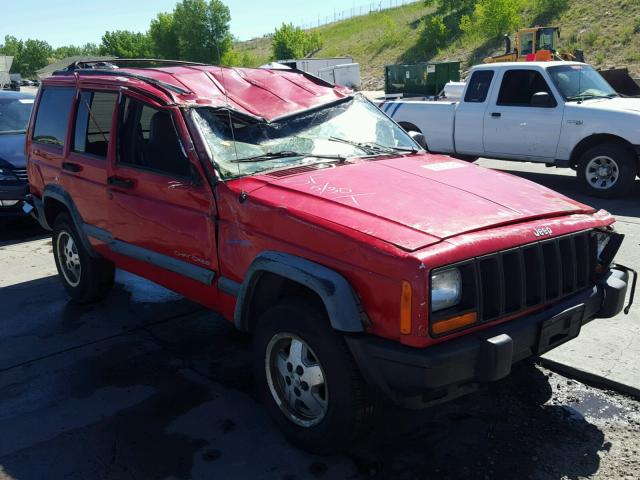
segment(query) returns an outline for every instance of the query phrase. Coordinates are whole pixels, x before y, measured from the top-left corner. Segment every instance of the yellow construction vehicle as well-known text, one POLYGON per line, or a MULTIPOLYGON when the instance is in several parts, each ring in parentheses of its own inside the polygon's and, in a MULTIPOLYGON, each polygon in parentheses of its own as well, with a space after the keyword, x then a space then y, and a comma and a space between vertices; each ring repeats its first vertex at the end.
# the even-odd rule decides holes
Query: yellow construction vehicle
POLYGON ((581 52, 575 52, 574 54, 558 52, 560 35, 560 31, 559 27, 546 27, 535 26, 535 27, 522 29, 518 30, 515 35, 515 48, 511 49, 511 40, 508 34, 505 37, 505 53, 503 54, 485 58, 484 63, 527 61, 575 60, 582 61, 581 52))
MULTIPOLYGON (((531 28, 519 29, 515 35, 515 48, 512 49, 512 44, 509 35, 505 35, 505 53, 485 58, 483 63, 510 62, 545 61, 562 60, 584 62, 584 54, 580 49, 572 53, 559 51, 560 33, 559 27, 546 27, 536 26, 531 28)), ((640 86, 630 76, 627 68, 612 68, 598 71, 619 94, 627 96, 640 96, 640 86)))

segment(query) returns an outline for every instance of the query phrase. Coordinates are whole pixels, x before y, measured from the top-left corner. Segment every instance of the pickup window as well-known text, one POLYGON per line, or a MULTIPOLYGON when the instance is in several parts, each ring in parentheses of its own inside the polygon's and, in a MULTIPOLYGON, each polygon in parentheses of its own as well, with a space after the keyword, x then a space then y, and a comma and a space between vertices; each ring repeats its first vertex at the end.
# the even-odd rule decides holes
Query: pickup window
POLYGON ((482 103, 486 100, 494 74, 494 70, 480 70, 473 73, 466 92, 464 101, 470 103, 482 103))
POLYGON ((547 83, 540 73, 534 70, 515 69, 505 72, 499 94, 497 104, 501 106, 509 106, 532 107, 532 99, 535 94, 541 92, 547 92, 553 99, 553 95, 547 83))

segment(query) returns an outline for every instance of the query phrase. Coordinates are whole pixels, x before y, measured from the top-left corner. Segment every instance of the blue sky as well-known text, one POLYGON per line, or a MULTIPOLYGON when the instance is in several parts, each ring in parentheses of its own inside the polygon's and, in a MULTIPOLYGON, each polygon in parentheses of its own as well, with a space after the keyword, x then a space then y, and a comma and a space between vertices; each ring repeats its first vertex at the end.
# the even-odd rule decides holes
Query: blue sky
MULTIPOLYGON (((0 40, 7 34, 23 39, 34 38, 45 40, 55 47, 71 44, 82 44, 88 42, 98 43, 104 31, 124 29, 136 31, 146 31, 150 21, 159 11, 172 11, 177 0, 1 0, 8 3, 2 10, 0 21, 0 40)), ((353 0, 228 0, 224 2, 230 7, 232 19, 231 28, 233 34, 242 39, 252 38, 272 31, 284 21, 299 24, 317 22, 319 16, 334 16, 334 10, 353 9, 359 10, 361 6, 373 4, 378 5, 381 1, 353 0)), ((389 2, 394 0, 383 0, 384 6, 388 6, 389 2)))

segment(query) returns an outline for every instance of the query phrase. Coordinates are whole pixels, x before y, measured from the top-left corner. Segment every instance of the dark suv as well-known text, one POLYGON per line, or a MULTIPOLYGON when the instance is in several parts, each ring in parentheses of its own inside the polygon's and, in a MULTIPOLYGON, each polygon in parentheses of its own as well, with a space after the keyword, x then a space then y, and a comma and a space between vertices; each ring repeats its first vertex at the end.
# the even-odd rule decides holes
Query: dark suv
POLYGON ((27 93, 21 93, 0 91, 0 217, 22 215, 21 204, 28 192, 26 164, 26 157, 24 151, 25 135, 35 96, 27 93))

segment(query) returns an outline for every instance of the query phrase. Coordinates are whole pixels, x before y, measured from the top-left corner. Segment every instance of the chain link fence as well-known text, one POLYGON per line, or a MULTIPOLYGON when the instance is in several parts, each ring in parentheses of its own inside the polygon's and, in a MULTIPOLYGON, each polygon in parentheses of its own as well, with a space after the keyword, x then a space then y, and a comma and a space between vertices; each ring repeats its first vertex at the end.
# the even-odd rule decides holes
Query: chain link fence
MULTIPOLYGON (((297 22, 295 21, 291 22, 304 30, 308 30, 352 18, 367 15, 371 13, 378 12, 411 4, 418 3, 416 0, 378 0, 361 3, 354 2, 351 8, 340 10, 334 9, 333 14, 320 15, 315 19, 301 19, 297 22)), ((257 37, 256 39, 248 40, 242 43, 249 43, 259 40, 257 37)), ((271 37, 274 33, 268 33, 261 38, 271 37)))

